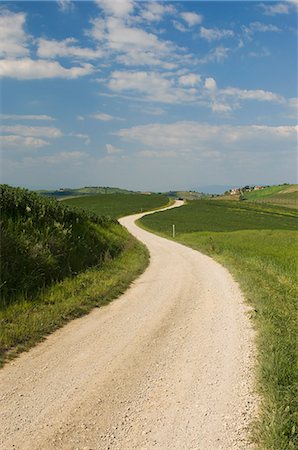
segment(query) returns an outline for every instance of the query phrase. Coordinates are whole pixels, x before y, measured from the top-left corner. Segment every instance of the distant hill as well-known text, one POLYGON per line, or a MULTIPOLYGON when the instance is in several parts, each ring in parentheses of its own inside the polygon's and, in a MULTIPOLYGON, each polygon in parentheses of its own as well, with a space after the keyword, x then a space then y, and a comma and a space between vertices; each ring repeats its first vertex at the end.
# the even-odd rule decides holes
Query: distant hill
POLYGON ((201 192, 191 190, 189 191, 170 191, 165 193, 165 195, 169 196, 171 198, 181 198, 185 200, 197 200, 205 197, 208 196, 208 195, 201 192))
POLYGON ((39 194, 46 197, 62 198, 89 195, 93 195, 104 194, 102 195, 111 194, 135 194, 136 192, 128 190, 115 187, 107 187, 89 186, 74 189, 70 188, 62 188, 55 190, 41 190, 35 191, 39 194))
POLYGON ((298 184, 284 184, 282 185, 277 185, 266 187, 262 189, 258 190, 254 190, 250 192, 245 192, 245 198, 250 201, 270 203, 289 207, 294 208, 298 208, 298 184))

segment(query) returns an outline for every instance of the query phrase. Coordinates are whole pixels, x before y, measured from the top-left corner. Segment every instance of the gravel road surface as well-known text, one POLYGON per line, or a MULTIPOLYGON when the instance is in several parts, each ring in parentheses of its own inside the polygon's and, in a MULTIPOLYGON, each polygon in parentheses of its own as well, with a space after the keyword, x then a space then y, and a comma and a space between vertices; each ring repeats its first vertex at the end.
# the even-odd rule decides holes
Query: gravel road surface
POLYGON ((46 340, 4 367, 0 372, 0 449, 45 450, 49 449, 130 450, 211 450, 250 449, 247 428, 255 413, 256 400, 253 393, 254 336, 248 317, 249 310, 244 304, 241 292, 227 270, 208 257, 182 245, 156 236, 137 227, 134 223, 141 214, 121 219, 121 223, 150 249, 151 263, 143 275, 118 299, 106 307, 93 310, 89 315, 73 321, 50 336, 46 340))

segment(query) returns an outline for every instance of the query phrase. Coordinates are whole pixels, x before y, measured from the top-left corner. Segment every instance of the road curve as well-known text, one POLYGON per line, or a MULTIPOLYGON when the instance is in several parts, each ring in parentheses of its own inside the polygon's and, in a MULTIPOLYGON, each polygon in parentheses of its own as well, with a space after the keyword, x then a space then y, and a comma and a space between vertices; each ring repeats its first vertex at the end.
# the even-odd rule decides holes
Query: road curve
POLYGON ((0 448, 4 450, 17 449, 21 450, 74 449, 105 450, 109 449, 128 450, 214 450, 251 449, 247 436, 247 427, 255 412, 253 390, 253 333, 240 290, 226 269, 198 252, 169 240, 163 239, 137 227, 134 222, 141 214, 121 219, 121 223, 150 249, 151 263, 143 275, 117 300, 105 307, 93 310, 89 315, 73 321, 50 336, 45 341, 0 370, 0 448))

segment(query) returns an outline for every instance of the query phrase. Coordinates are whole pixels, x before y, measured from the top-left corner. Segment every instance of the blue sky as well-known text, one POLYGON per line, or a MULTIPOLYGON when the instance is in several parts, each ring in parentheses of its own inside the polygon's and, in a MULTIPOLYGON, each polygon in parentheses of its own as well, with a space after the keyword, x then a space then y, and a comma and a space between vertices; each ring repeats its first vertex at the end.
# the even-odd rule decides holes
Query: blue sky
POLYGON ((79 187, 87 185, 116 186, 138 190, 190 189, 208 185, 272 184, 297 181, 297 2, 258 2, 166 1, 100 0, 93 2, 74 2, 62 0, 47 2, 0 2, 1 147, 1 182, 33 188, 79 187))

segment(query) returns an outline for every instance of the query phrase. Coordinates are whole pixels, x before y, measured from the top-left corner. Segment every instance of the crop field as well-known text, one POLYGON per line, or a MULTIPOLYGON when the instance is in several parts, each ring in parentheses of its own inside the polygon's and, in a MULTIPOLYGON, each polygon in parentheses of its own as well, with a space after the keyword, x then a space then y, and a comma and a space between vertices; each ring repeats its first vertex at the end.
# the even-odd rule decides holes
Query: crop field
POLYGON ((176 240, 210 256, 226 266, 240 284, 248 302, 252 307, 251 315, 257 332, 257 388, 261 398, 260 415, 253 428, 253 432, 258 448, 267 449, 297 449, 297 413, 298 409, 297 376, 297 260, 298 254, 297 211, 272 205, 247 202, 230 202, 210 200, 192 201, 184 207, 154 214, 143 218, 140 222, 144 227, 152 230, 168 238, 172 238, 172 224, 176 226, 176 240))
POLYGON ((298 208, 298 185, 281 185, 277 186, 272 186, 259 190, 246 193, 245 197, 250 201, 274 204, 291 208, 298 208))
POLYGON ((99 195, 87 196, 63 200, 63 204, 78 208, 101 215, 117 218, 136 213, 162 207, 168 204, 169 200, 166 195, 156 194, 152 194, 148 195, 144 194, 111 194, 109 195, 99 195))

